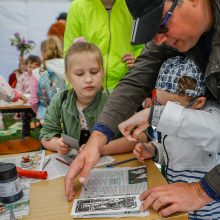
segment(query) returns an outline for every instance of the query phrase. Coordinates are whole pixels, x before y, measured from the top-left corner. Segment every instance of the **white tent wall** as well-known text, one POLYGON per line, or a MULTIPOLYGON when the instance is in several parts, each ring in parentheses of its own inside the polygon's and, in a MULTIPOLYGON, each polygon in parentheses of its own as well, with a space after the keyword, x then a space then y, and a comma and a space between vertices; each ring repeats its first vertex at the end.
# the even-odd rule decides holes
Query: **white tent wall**
POLYGON ((0 0, 0 73, 7 81, 9 76, 14 69, 18 68, 18 61, 19 53, 14 46, 11 46, 9 39, 14 37, 14 33, 18 32, 23 37, 28 40, 33 40, 37 45, 35 49, 31 51, 31 54, 40 55, 40 44, 47 36, 47 31, 51 24, 55 22, 58 15, 62 12, 68 12, 71 2, 70 0, 0 0))

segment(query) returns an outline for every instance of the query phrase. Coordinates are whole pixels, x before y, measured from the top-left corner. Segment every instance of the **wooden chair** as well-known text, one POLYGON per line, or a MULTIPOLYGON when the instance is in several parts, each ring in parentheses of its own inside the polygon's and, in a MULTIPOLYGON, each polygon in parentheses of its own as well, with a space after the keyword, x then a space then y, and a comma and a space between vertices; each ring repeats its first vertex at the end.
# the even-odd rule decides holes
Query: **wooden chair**
POLYGON ((35 139, 31 138, 26 138, 28 139, 18 139, 14 140, 6 141, 2 143, 0 143, 0 155, 11 154, 21 153, 26 152, 39 150, 41 148, 40 145, 40 140, 35 139))

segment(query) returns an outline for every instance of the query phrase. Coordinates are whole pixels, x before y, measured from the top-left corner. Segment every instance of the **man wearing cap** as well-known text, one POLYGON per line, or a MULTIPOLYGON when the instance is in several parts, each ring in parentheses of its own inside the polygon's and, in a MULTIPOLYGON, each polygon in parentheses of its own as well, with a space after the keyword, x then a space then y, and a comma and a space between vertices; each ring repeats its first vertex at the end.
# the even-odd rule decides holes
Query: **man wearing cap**
MULTIPOLYGON (((112 138, 118 129, 117 125, 132 115, 136 111, 137 107, 152 90, 154 87, 158 72, 163 62, 169 58, 181 54, 185 55, 194 61, 205 75, 206 83, 210 95, 216 100, 220 100, 220 4, 219 0, 164 0, 126 0, 129 9, 134 19, 134 28, 132 38, 132 43, 147 43, 141 54, 136 60, 135 65, 121 81, 110 97, 98 120, 93 129, 92 134, 85 147, 72 164, 65 180, 65 189, 68 200, 72 199, 74 195, 72 186, 72 182, 76 175, 80 174, 80 181, 84 182, 87 178, 91 169, 95 165, 99 158, 99 149, 112 138)), ((218 166, 204 176, 203 181, 198 184, 183 184, 179 188, 174 185, 175 191, 170 184, 170 199, 168 203, 164 202, 168 207, 164 213, 161 204, 162 198, 158 192, 149 195, 151 199, 147 199, 148 207, 152 202, 154 209, 159 210, 162 215, 168 215, 179 210, 185 211, 199 208, 208 202, 212 199, 216 199, 220 197, 220 166, 218 166), (175 196, 180 192, 178 188, 189 192, 182 197, 175 196)))
MULTIPOLYGON (((161 66, 155 86, 156 90, 156 100, 153 99, 155 105, 150 108, 145 109, 137 113, 127 120, 119 124, 119 128, 122 134, 129 140, 137 140, 133 137, 139 137, 140 132, 145 129, 150 125, 157 127, 157 131, 161 132, 161 141, 151 141, 146 144, 154 154, 153 160, 158 163, 164 166, 165 170, 165 177, 169 183, 182 182, 197 182, 209 171, 215 166, 220 163, 220 157, 219 153, 220 149, 220 106, 211 100, 206 101, 205 92, 206 89, 204 75, 191 59, 184 56, 178 56, 167 59, 161 66)), ((189 220, 198 219, 220 219, 220 203, 214 201, 195 212, 189 212, 189 220)), ((144 149, 141 144, 137 144, 134 150, 135 155, 141 163, 146 159, 152 158, 153 155, 144 149)), ((146 208, 146 201, 144 201, 140 210, 144 211, 146 208)), ((143 192, 141 199, 145 200, 145 196, 146 192, 143 192)))

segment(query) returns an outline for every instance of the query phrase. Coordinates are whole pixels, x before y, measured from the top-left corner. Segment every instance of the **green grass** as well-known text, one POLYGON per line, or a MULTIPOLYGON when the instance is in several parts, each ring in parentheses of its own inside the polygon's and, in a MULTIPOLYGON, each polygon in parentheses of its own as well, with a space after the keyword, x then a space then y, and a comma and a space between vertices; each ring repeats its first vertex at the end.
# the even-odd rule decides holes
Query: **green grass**
MULTIPOLYGON (((8 127, 15 123, 16 121, 17 123, 17 121, 13 119, 14 113, 12 114, 3 114, 3 118, 4 124, 5 129, 8 129, 8 127)), ((22 137, 22 131, 18 130, 17 130, 15 134, 10 135, 6 136, 0 136, 0 142, 2 142, 15 139, 21 139, 22 137)), ((38 128, 32 129, 31 130, 31 137, 37 139, 39 139, 40 130, 39 126, 38 128)))

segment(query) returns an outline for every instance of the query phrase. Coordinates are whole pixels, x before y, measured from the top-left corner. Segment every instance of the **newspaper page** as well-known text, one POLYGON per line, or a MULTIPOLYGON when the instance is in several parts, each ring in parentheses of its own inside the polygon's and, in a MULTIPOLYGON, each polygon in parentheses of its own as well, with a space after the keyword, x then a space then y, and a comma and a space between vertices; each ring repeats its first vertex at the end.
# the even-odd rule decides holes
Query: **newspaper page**
POLYGON ((85 184, 80 194, 80 198, 97 197, 109 196, 124 195, 132 195, 139 194, 147 189, 147 174, 145 166, 138 166, 140 167, 129 168, 125 167, 121 168, 101 168, 93 169, 90 174, 87 184, 85 184))
MULTIPOLYGON (((15 156, 5 157, 0 157, 0 164, 1 162, 6 163, 14 163, 17 167, 21 167, 23 169, 39 171, 42 171, 44 163, 45 157, 45 151, 43 150, 41 151, 37 151, 33 152, 23 153, 20 154, 15 156), (30 166, 24 168, 21 163, 22 161, 22 157, 27 157, 27 156, 31 159, 32 163, 31 162, 30 166)), ((26 182, 36 182, 36 179, 22 177, 21 179, 20 177, 21 183, 26 182)))
MULTIPOLYGON (((133 195, 129 196, 125 196, 103 197, 92 198, 82 199, 78 199, 74 200, 73 207, 72 206, 71 216, 74 218, 93 218, 114 217, 139 216, 140 214, 140 209, 141 203, 138 195, 133 195)), ((145 216, 149 214, 146 212, 142 212, 140 216, 145 216)))
POLYGON ((10 209, 13 209, 16 219, 22 218, 24 216, 28 215, 30 212, 29 202, 30 200, 30 183, 21 183, 21 187, 23 192, 23 197, 18 201, 14 203, 8 204, 0 204, 0 220, 9 220, 10 218, 10 209))
MULTIPOLYGON (((50 180, 58 178, 66 175, 67 171, 68 173, 69 166, 72 162, 75 157, 76 157, 75 153, 70 153, 72 154, 65 155, 59 154, 55 154, 49 155, 45 157, 45 161, 47 161, 50 157, 50 161, 49 162, 44 169, 44 170, 48 172, 48 176, 47 180, 50 180), (66 162, 64 163, 63 163, 56 159, 61 159, 59 160, 66 162), (65 164, 66 163, 68 164, 65 164)), ((111 163, 116 160, 113 157, 109 156, 104 156, 100 158, 100 159, 96 166, 96 167, 111 163)))
POLYGON ((87 182, 82 189, 79 199, 74 201, 71 214, 73 218, 88 218, 115 217, 138 216, 145 216, 149 215, 149 211, 140 212, 140 207, 141 203, 139 199, 139 194, 147 189, 147 172, 145 166, 138 166, 140 167, 110 168, 101 168, 93 169, 89 177, 87 182))

